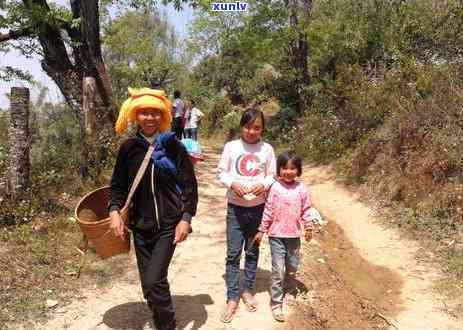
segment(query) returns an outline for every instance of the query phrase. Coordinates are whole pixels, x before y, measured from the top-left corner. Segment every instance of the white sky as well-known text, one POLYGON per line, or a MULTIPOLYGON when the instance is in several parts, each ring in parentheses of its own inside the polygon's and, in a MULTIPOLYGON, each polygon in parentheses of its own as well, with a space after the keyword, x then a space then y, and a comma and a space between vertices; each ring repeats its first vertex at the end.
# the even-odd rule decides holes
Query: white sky
MULTIPOLYGON (((39 82, 43 85, 49 87, 48 101, 55 102, 62 100, 61 93, 55 84, 46 74, 42 69, 38 59, 27 59, 19 54, 18 52, 11 52, 5 55, 0 53, 0 66, 5 66, 7 65, 27 71, 32 74, 35 80, 39 82)), ((193 18, 193 12, 191 8, 185 7, 183 11, 177 12, 171 5, 165 6, 160 5, 160 8, 167 11, 169 20, 174 27, 181 38, 186 36, 188 26, 193 18)), ((8 82, 0 81, 0 108, 8 108, 9 104, 6 94, 10 92, 11 87, 19 86, 30 87, 32 99, 36 97, 39 90, 22 81, 14 81, 8 82)), ((49 1, 49 3, 53 2, 61 5, 68 6, 70 0, 55 0, 53 1, 49 1)))

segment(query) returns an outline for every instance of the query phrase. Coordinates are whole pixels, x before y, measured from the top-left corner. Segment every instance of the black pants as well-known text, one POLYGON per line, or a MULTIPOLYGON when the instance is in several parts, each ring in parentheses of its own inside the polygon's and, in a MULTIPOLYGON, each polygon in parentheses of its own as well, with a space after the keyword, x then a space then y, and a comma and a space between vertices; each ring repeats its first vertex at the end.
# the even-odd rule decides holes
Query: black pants
POLYGON ((165 330, 175 329, 176 324, 174 308, 167 279, 169 265, 171 261, 175 248, 173 243, 175 232, 175 225, 165 226, 161 225, 161 229, 157 231, 153 230, 147 231, 134 230, 133 232, 136 255, 143 293, 149 307, 153 314, 153 319, 156 329, 165 330))
POLYGON ((178 140, 181 140, 183 135, 182 119, 181 117, 177 117, 173 119, 172 124, 172 131, 175 132, 176 136, 178 140))

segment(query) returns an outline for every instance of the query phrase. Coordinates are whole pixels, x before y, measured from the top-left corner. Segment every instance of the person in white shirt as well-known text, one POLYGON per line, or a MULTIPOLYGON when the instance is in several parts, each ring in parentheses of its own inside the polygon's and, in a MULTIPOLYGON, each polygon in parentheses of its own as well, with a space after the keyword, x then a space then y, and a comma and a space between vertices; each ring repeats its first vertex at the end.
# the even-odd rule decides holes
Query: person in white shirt
POLYGON ((232 320, 237 310, 240 296, 249 311, 253 312, 257 310, 257 303, 252 293, 257 271, 259 252, 259 246, 253 241, 261 222, 264 208, 266 192, 273 183, 276 170, 276 163, 274 151, 272 146, 262 141, 261 137, 265 124, 263 113, 255 108, 250 108, 243 113, 240 122, 241 138, 227 143, 224 147, 218 168, 219 180, 228 188, 227 195, 228 204, 227 213, 227 249, 226 268, 227 306, 221 317, 222 322, 227 323, 232 320), (240 262, 243 246, 245 253, 244 278, 241 291, 239 286, 240 280, 240 262))
POLYGON ((184 104, 182 100, 181 99, 181 92, 175 89, 174 94, 174 98, 172 116, 173 119, 172 124, 172 131, 175 132, 176 136, 178 140, 181 140, 183 135, 183 130, 182 119, 184 115, 184 104))
POLYGON ((186 138, 189 138, 197 141, 198 139, 198 131, 200 122, 204 115, 199 109, 195 107, 195 101, 191 99, 191 105, 186 109, 185 114, 185 123, 184 134, 186 138))

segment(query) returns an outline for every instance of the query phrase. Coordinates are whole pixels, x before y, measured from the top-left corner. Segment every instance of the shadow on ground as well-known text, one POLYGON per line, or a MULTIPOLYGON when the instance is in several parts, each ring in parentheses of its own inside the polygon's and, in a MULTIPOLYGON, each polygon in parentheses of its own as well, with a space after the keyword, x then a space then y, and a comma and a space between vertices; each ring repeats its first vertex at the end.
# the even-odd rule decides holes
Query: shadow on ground
MULTIPOLYGON (((112 307, 103 315, 103 323, 111 329, 124 330, 142 330, 148 323, 153 329, 151 313, 148 307, 144 302, 131 302, 112 307)), ((199 294, 197 295, 173 295, 173 299, 177 317, 177 323, 178 329, 183 329, 189 325, 189 329, 195 330, 200 328, 206 323, 208 315, 206 309, 206 305, 210 305, 214 303, 210 295, 206 294, 199 294)))

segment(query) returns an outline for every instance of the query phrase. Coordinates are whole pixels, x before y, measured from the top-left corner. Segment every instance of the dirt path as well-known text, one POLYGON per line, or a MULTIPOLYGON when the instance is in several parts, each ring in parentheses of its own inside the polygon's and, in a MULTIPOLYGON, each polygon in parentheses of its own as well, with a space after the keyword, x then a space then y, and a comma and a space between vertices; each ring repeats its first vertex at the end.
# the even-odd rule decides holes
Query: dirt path
MULTIPOLYGON (((215 153, 208 153, 208 160, 199 167, 198 176, 200 195, 198 210, 193 226, 194 232, 187 241, 177 248, 169 272, 171 290, 176 308, 179 329, 273 329, 275 325, 268 307, 268 285, 270 273, 270 258, 267 246, 262 249, 256 288, 258 301, 261 307, 259 313, 248 313, 242 304, 238 313, 230 325, 224 325, 219 320, 225 301, 224 267, 226 246, 225 229, 225 189, 220 186, 216 179, 216 168, 219 156, 215 153)), ((34 326, 38 329, 99 329, 150 329, 150 314, 144 302, 139 283, 134 256, 132 252, 130 257, 125 256, 119 257, 121 263, 127 263, 128 272, 118 281, 103 289, 88 290, 82 294, 82 298, 64 307, 57 309, 49 323, 34 326)))
POLYGON ((421 261, 417 257, 420 248, 417 243, 403 238, 395 230, 386 228, 376 221, 370 209, 359 200, 359 196, 336 184, 334 172, 326 167, 312 167, 305 170, 303 180, 310 186, 313 202, 331 222, 328 228, 329 239, 321 241, 323 248, 328 258, 327 262, 342 276, 344 281, 360 296, 376 304, 381 310, 385 311, 390 322, 399 329, 463 329, 463 323, 452 318, 447 312, 443 298, 432 293, 433 286, 440 277, 438 266, 421 261))
MULTIPOLYGON (((463 329, 442 310, 443 304, 430 293, 432 281, 438 274, 415 260, 417 244, 400 239, 390 230, 385 230, 373 221, 369 210, 358 201, 356 196, 334 183, 334 177, 322 167, 305 170, 304 179, 310 186, 316 206, 331 220, 335 220, 339 227, 331 223, 325 238, 320 244, 313 242, 325 252, 326 266, 331 270, 325 277, 332 277, 333 271, 343 278, 339 285, 347 286, 355 292, 355 296, 363 296, 370 301, 377 298, 376 302, 398 329, 463 329), (355 247, 349 241, 354 242, 355 247)), ((270 275, 270 259, 267 241, 263 242, 256 289, 261 311, 249 314, 242 306, 230 326, 218 322, 225 300, 224 270, 225 248, 225 212, 224 189, 215 180, 215 168, 218 161, 217 153, 209 149, 207 161, 199 167, 198 176, 200 184, 200 201, 198 214, 194 222, 194 234, 177 249, 170 270, 169 277, 180 329, 278 329, 279 324, 274 323, 268 308, 268 286, 270 275)), ((44 329, 149 329, 150 314, 144 303, 139 284, 133 252, 129 257, 125 256, 118 257, 120 262, 127 264, 127 272, 116 282, 102 289, 96 288, 84 291, 79 299, 68 305, 55 310, 50 321, 27 328, 44 329)), ((325 317, 334 318, 343 311, 333 310, 325 317)), ((346 306, 345 312, 350 314, 349 301, 343 301, 340 306, 346 306)), ((332 287, 317 291, 322 296, 332 287)), ((305 248, 311 247, 304 243, 305 248)))

